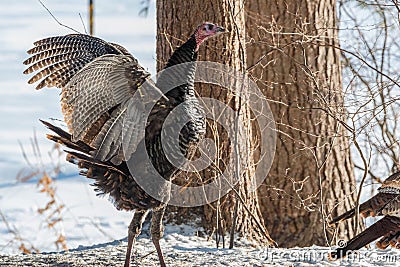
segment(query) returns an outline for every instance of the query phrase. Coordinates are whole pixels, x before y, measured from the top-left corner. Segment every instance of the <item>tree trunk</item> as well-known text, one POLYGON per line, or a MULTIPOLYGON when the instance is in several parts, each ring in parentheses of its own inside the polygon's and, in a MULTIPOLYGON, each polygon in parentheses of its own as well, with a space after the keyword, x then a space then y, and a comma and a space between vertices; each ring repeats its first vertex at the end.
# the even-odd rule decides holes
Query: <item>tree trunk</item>
MULTIPOLYGON (((174 49, 190 36, 198 25, 206 21, 213 22, 224 27, 228 31, 222 35, 207 41, 200 47, 198 60, 216 62, 227 65, 237 71, 243 71, 246 65, 244 13, 242 0, 215 0, 193 1, 157 0, 157 70, 162 69, 174 49)), ((247 171, 240 177, 240 181, 235 188, 240 196, 241 202, 235 193, 231 192, 226 196, 219 200, 199 208, 170 208, 169 219, 176 222, 194 220, 192 213, 200 214, 202 218, 202 226, 220 236, 231 230, 234 225, 235 232, 242 236, 249 237, 262 242, 270 242, 268 233, 265 229, 259 207, 257 192, 251 192, 247 189, 254 170, 251 153, 248 149, 245 156, 247 171), (235 216, 235 207, 237 203, 237 211, 235 216)), ((244 123, 245 131, 250 132, 249 111, 247 107, 240 108, 240 98, 226 89, 209 84, 203 85, 196 84, 196 92, 202 97, 207 97, 219 100, 228 105, 238 112, 241 119, 244 123)), ((226 170, 226 162, 229 158, 229 151, 234 149, 228 138, 227 133, 219 124, 208 119, 207 132, 207 137, 213 139, 217 148, 217 160, 213 163, 222 171, 226 170)), ((216 177, 216 172, 208 169, 200 174, 201 179, 190 183, 193 184, 200 184, 216 177)), ((240 140, 239 144, 242 148, 249 148, 250 140, 240 140)), ((234 121, 228 121, 227 124, 234 124, 234 121)), ((187 182, 187 178, 181 183, 187 182)))
POLYGON ((354 206, 355 198, 355 182, 347 132, 340 122, 346 119, 342 91, 340 57, 337 32, 336 17, 336 1, 318 0, 290 1, 281 0, 275 1, 254 0, 246 2, 247 60, 249 71, 263 92, 270 100, 270 106, 274 115, 278 134, 276 151, 273 165, 265 182, 259 189, 259 198, 265 223, 270 230, 272 237, 282 247, 336 244, 332 238, 343 238, 354 235, 354 222, 347 222, 340 225, 338 229, 328 228, 327 222, 331 216, 354 206))

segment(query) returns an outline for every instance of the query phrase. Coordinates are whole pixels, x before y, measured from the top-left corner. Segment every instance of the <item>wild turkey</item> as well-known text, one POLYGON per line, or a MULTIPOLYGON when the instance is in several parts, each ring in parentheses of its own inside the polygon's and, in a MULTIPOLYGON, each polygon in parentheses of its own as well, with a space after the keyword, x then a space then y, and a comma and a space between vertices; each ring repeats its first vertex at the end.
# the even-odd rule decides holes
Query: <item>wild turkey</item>
MULTIPOLYGON (((353 238, 343 247, 339 248, 330 255, 333 260, 345 256, 347 252, 358 249, 381 237, 382 237, 376 244, 377 248, 386 249, 389 245, 396 248, 400 248, 400 172, 397 172, 386 179, 382 185, 378 190, 378 194, 361 204, 358 211, 363 217, 373 216, 379 216, 383 215, 384 217, 353 238)), ((356 214, 356 207, 335 218, 329 223, 332 225, 352 217, 356 214)))
MULTIPOLYGON (((131 250, 136 238, 140 234, 142 225, 148 211, 152 210, 151 232, 152 240, 156 248, 161 266, 165 264, 159 241, 163 234, 162 218, 169 198, 168 184, 180 170, 169 162, 161 146, 161 128, 165 128, 167 133, 173 134, 177 130, 173 123, 163 125, 164 120, 175 107, 183 103, 187 122, 179 132, 179 144, 181 152, 188 158, 205 133, 205 121, 201 106, 195 97, 194 84, 195 64, 187 64, 173 73, 161 74, 155 86, 165 93, 154 105, 147 120, 144 138, 140 138, 134 122, 142 120, 140 102, 133 106, 131 100, 136 91, 140 91, 140 95, 147 95, 142 85, 146 82, 154 86, 150 78, 150 74, 140 66, 135 58, 122 46, 94 37, 82 34, 69 35, 47 38, 34 43, 35 47, 28 51, 32 56, 25 61, 24 65, 31 65, 23 72, 27 74, 38 71, 29 81, 30 84, 41 80, 36 88, 51 87, 62 87, 61 103, 65 121, 69 129, 69 133, 47 122, 42 122, 56 135, 47 135, 49 139, 62 144, 75 151, 68 151, 67 160, 77 165, 81 169, 80 174, 94 180, 94 184, 99 194, 109 194, 117 209, 135 210, 128 232, 128 244, 125 261, 125 267, 130 265, 131 250), (138 154, 143 151, 147 151, 154 169, 167 181, 156 192, 163 199, 151 197, 136 183, 137 176, 147 179, 152 171, 150 166, 138 154), (185 82, 167 92, 170 78, 184 74, 185 82), (124 125, 128 110, 133 108, 136 112, 130 123, 124 125), (135 167, 135 178, 131 173, 127 162, 133 160, 135 167), (123 148, 122 134, 128 135, 128 149, 123 148)), ((205 40, 224 31, 223 27, 207 22, 198 26, 189 39, 172 54, 165 68, 196 61, 199 47, 205 40)))

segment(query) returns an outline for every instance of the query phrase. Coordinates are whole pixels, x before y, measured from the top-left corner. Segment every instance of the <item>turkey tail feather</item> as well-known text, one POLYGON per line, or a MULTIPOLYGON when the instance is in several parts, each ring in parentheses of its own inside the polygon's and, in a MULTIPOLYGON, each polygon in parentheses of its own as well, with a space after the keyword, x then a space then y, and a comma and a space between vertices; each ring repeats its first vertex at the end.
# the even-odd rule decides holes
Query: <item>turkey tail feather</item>
POLYGON ((91 167, 98 167, 112 171, 120 173, 120 174, 125 176, 124 172, 116 168, 110 164, 106 162, 98 160, 95 159, 91 157, 74 151, 65 151, 68 153, 67 158, 68 161, 75 164, 80 168, 85 168, 87 169, 91 167))
POLYGON ((93 157, 95 149, 87 144, 80 140, 73 141, 71 134, 68 133, 60 128, 49 123, 41 120, 44 125, 56 134, 47 136, 49 139, 65 146, 75 151, 67 151, 67 161, 68 161, 78 166, 81 175, 94 180, 93 184, 98 195, 103 195, 108 194, 117 209, 123 209, 127 210, 138 209, 147 209, 155 207, 160 204, 157 200, 153 199, 142 190, 131 176, 127 166, 125 162, 121 164, 117 165, 110 161, 97 159, 93 157))
POLYGON ((48 122, 41 120, 40 120, 46 127, 58 135, 52 135, 48 134, 47 137, 48 139, 58 143, 64 145, 69 148, 72 149, 88 154, 95 149, 81 141, 71 142, 72 138, 71 134, 70 134, 58 127, 53 125, 48 122))

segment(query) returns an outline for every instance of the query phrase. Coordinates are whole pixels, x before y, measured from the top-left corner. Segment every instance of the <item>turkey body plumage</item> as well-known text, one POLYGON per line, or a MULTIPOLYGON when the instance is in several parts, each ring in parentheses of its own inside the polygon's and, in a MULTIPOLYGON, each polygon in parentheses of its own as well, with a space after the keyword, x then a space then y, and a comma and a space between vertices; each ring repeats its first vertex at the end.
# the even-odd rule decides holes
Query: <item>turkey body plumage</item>
POLYGON ((82 34, 74 34, 43 39, 34 43, 35 47, 27 52, 33 55, 24 62, 28 67, 24 73, 29 74, 37 71, 28 83, 39 82, 36 88, 57 87, 62 89, 61 98, 62 111, 69 130, 68 132, 47 122, 42 121, 54 134, 48 135, 49 139, 68 147, 67 160, 77 165, 80 170, 80 174, 94 180, 95 190, 100 194, 109 195, 117 209, 134 210, 134 215, 128 230, 128 246, 124 265, 129 267, 132 247, 141 230, 141 225, 149 210, 152 210, 151 235, 158 254, 161 266, 166 266, 159 242, 163 234, 162 218, 169 199, 170 183, 179 171, 179 167, 171 163, 164 152, 163 145, 172 143, 168 138, 179 137, 179 152, 189 159, 205 132, 205 120, 201 106, 195 96, 194 86, 195 64, 198 49, 201 43, 210 37, 224 31, 222 27, 209 23, 202 23, 186 43, 175 50, 165 67, 166 71, 161 74, 155 83, 150 79, 150 75, 126 49, 119 45, 94 37, 82 34), (178 116, 174 122, 164 123, 168 114, 179 105, 183 106, 183 116, 178 116), (156 188, 150 194, 139 185, 137 178, 156 188), (162 183, 152 184, 153 177, 162 176, 162 183), (151 105, 151 110, 147 117, 143 113, 147 105, 151 105), (183 79, 184 82, 174 86, 175 78, 183 79), (151 92, 158 94, 157 101, 152 101, 151 92), (175 126, 184 118, 184 125, 180 128, 175 126), (168 71, 169 67, 182 66, 173 71, 168 71), (144 135, 138 126, 144 124, 144 135))
POLYGON ((377 239, 381 238, 376 244, 377 248, 386 249, 389 245, 396 248, 400 248, 400 172, 397 172, 386 179, 378 190, 378 194, 377 194, 359 206, 358 210, 355 208, 346 212, 341 215, 334 218, 329 224, 334 224, 352 217, 358 212, 364 217, 373 216, 384 216, 384 217, 347 242, 345 246, 339 248, 334 252, 331 253, 331 258, 335 259, 343 257, 355 250, 359 249, 377 239))

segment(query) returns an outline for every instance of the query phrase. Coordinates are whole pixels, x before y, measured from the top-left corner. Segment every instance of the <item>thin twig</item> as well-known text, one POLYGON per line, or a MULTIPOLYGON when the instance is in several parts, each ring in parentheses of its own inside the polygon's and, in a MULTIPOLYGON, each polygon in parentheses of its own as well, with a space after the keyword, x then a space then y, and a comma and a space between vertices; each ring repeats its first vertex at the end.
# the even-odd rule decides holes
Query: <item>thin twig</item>
POLYGON ((80 32, 71 27, 64 24, 59 21, 46 6, 41 0, 38 0, 38 1, 46 10, 59 25, 69 29, 75 32, 80 34, 80 32))

